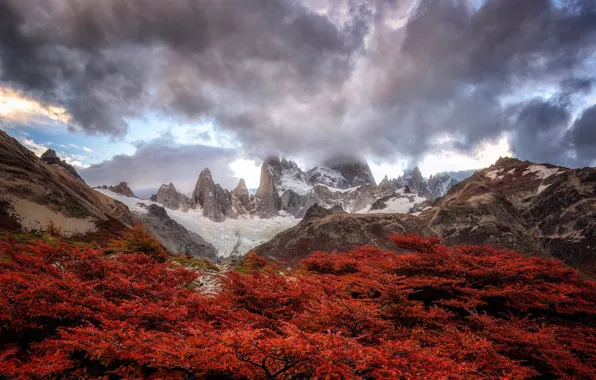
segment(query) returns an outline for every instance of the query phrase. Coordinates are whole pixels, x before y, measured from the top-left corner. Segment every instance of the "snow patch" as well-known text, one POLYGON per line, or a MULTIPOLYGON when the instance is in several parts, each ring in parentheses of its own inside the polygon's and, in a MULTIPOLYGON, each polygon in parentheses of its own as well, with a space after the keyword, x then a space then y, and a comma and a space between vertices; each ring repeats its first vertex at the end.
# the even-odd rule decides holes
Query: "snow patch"
POLYGON ((320 186, 326 188, 330 191, 336 193, 349 193, 354 191, 360 188, 360 186, 355 187, 346 189, 342 189, 329 186, 322 184, 318 184, 314 186, 320 186))
POLYGON ((403 196, 396 191, 396 196, 389 200, 385 202, 386 207, 380 210, 370 210, 370 207, 367 208, 365 212, 370 213, 398 213, 407 214, 414 207, 428 200, 415 194, 403 196))
POLYGON ((503 176, 498 173, 502 170, 492 170, 485 173, 485 175, 493 180, 497 180, 503 178, 501 177, 503 176))
POLYGON ((551 185, 550 184, 546 185, 541 184, 538 188, 536 194, 537 195, 541 193, 547 188, 551 185))

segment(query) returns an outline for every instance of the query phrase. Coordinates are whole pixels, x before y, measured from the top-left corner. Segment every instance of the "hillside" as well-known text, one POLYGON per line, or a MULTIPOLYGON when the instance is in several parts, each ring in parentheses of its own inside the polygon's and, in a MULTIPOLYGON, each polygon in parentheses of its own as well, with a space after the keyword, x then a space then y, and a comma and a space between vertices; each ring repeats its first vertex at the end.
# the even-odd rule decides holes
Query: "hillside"
POLYGON ((133 218, 125 205, 90 188, 80 177, 73 175, 74 169, 53 155, 45 162, 4 132, 0 130, 0 228, 5 231, 14 232, 33 232, 43 230, 51 220, 67 235, 77 235, 80 239, 102 241, 114 237, 124 228, 133 224, 133 218))
POLYGON ((257 247, 252 251, 258 255, 277 262, 282 266, 287 265, 294 266, 307 257, 314 251, 335 252, 348 250, 355 246, 368 245, 390 250, 394 246, 386 237, 393 233, 415 233, 428 236, 435 236, 434 232, 428 228, 415 216, 403 214, 356 214, 344 212, 341 208, 328 209, 315 205, 307 210, 305 217, 297 225, 282 232, 269 241, 257 247))

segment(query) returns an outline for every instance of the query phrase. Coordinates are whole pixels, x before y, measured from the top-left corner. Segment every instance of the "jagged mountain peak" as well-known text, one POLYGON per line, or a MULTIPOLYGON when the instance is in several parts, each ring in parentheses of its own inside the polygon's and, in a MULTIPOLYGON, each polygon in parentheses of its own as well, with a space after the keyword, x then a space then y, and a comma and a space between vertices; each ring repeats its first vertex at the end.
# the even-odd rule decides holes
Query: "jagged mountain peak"
POLYGON ((338 157, 327 160, 325 166, 340 173, 348 181, 348 187, 354 187, 362 185, 371 185, 376 186, 376 182, 368 163, 364 160, 352 157, 338 157))
POLYGON ((244 179, 242 177, 239 181, 238 185, 236 187, 232 192, 237 198, 249 197, 249 192, 244 179))

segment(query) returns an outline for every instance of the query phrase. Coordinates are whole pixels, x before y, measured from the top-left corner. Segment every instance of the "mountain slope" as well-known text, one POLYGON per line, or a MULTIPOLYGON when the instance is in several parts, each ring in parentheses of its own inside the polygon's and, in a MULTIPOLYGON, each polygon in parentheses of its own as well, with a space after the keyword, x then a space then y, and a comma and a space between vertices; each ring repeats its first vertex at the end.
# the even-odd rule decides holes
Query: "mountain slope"
POLYGON ((527 252, 553 256, 591 275, 596 275, 596 168, 571 169, 547 164, 539 164, 502 157, 495 165, 476 173, 453 188, 447 195, 436 202, 433 208, 423 212, 420 216, 428 226, 444 238, 447 243, 486 243, 527 252))

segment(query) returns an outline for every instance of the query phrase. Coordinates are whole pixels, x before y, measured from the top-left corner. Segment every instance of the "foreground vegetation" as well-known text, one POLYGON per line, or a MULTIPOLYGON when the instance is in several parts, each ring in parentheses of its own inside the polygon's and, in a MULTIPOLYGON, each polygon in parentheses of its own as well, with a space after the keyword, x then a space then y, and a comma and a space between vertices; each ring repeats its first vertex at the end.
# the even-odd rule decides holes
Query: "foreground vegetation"
POLYGON ((474 246, 444 247, 437 239, 392 235, 396 247, 413 253, 408 255, 364 246, 339 254, 317 253, 304 261, 299 271, 283 274, 259 257, 250 255, 242 265, 242 270, 224 274, 221 291, 214 296, 206 296, 191 286, 199 273, 165 259, 161 250, 151 242, 138 245, 145 237, 138 229, 106 251, 62 243, 21 244, 13 240, 0 243, 0 378, 165 378, 296 379, 319 378, 419 379, 522 378, 596 378, 595 282, 581 280, 577 272, 554 261, 523 257, 514 252, 474 246))

